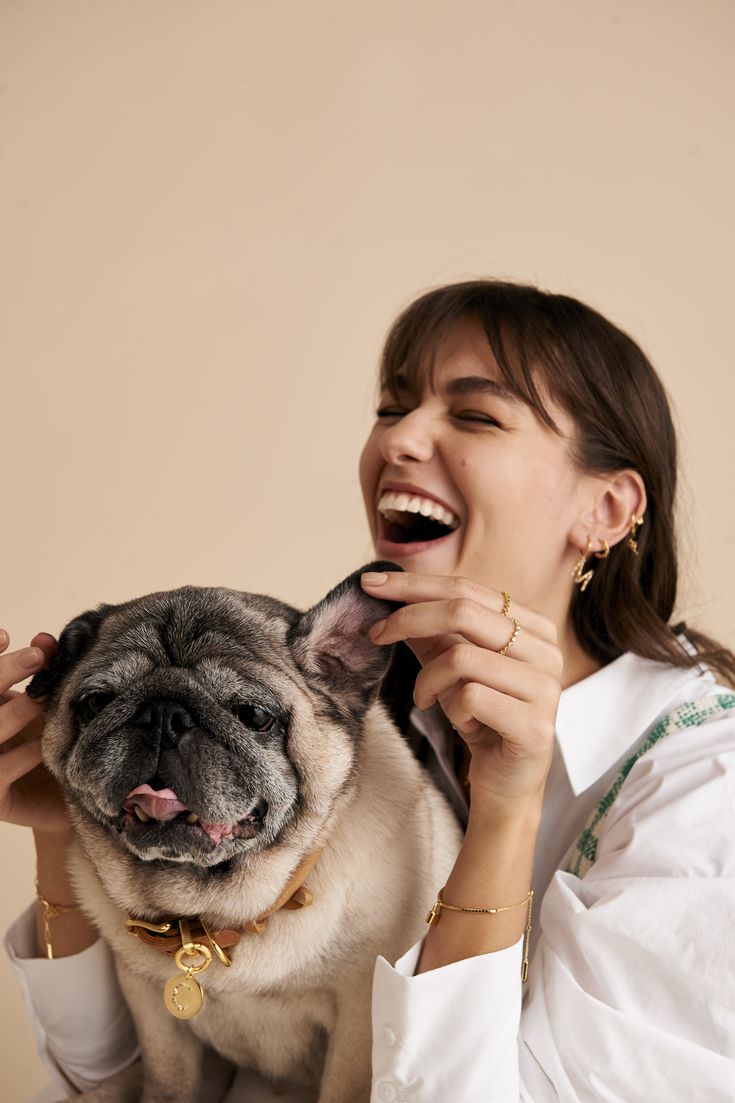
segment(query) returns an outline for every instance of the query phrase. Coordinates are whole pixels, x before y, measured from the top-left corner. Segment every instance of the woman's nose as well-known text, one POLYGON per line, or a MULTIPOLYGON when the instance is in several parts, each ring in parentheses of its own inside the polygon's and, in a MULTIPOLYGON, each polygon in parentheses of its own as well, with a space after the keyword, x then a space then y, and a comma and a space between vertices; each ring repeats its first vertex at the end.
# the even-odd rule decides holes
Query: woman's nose
POLYGON ((426 412, 418 408, 398 418, 382 432, 380 446, 383 457, 389 464, 396 465, 412 461, 426 462, 433 456, 434 442, 431 421, 426 412))

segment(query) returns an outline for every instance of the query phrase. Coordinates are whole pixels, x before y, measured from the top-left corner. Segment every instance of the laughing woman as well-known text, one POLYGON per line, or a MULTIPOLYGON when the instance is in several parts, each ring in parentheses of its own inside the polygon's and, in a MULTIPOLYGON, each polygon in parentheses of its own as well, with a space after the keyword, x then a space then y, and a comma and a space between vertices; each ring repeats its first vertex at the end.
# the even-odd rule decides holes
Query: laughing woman
MULTIPOLYGON (((449 1103, 693 1100, 731 1102, 735 1080, 735 953, 730 932, 735 914, 735 669, 733 653, 683 624, 670 624, 678 584, 674 520, 677 449, 667 398, 654 369, 634 342, 596 312, 572 299, 517 285, 478 281, 436 289, 414 302, 394 324, 383 352, 377 420, 363 451, 359 472, 376 553, 405 569, 362 579, 367 592, 405 604, 371 632, 375 646, 396 645, 381 697, 466 826, 465 841, 447 884, 438 888, 425 938, 396 963, 377 959, 373 999, 373 1100, 449 1103)), ((35 636, 36 666, 27 651, 0 656, 0 738, 12 747, 0 760, 0 816, 35 828, 40 901, 30 907, 9 931, 5 944, 25 992, 41 1053, 67 1095, 86 1089, 133 1060, 137 1044, 104 947, 76 908, 63 866, 71 832, 58 794, 38 763, 42 706, 11 689, 54 651, 51 636, 35 636), (41 956, 53 928, 54 961, 41 956)), ((228 1103, 285 1098, 241 1074, 230 1089, 228 1103)))

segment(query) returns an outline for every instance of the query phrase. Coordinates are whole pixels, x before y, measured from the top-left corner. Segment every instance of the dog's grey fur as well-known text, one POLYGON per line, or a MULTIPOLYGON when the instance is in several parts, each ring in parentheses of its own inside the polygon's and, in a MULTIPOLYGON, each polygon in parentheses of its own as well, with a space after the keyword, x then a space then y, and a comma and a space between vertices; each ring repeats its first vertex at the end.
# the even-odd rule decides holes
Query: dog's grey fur
POLYGON ((32 696, 48 695, 42 753, 64 794, 78 837, 70 868, 79 901, 111 946, 119 978, 141 1041, 142 1067, 127 1070, 88 1094, 100 1103, 142 1100, 146 1103, 215 1103, 225 1095, 234 1066, 253 1067, 269 1079, 296 1082, 318 1103, 367 1103, 370 1092, 370 988, 376 954, 394 960, 423 934, 426 911, 454 862, 461 835, 447 803, 428 780, 376 697, 390 652, 371 643, 366 630, 396 607, 363 594, 358 571, 305 614, 268 597, 221 588, 186 587, 87 612, 66 626, 49 669, 36 674, 28 689, 32 696), (269 909, 303 857, 319 847, 324 850, 308 881, 315 902, 301 911, 275 913, 263 934, 245 934, 233 951, 229 970, 215 960, 199 978, 206 995, 203 1010, 187 1023, 166 1012, 161 994, 176 965, 126 932, 126 917, 203 916, 212 928, 240 928, 269 909), (201 830, 148 825, 142 834, 126 826, 121 803, 132 788, 155 779, 157 788, 169 787, 205 821, 233 823, 264 799, 269 807, 255 838, 224 838, 217 845, 201 830), (193 727, 169 739, 140 722, 149 701, 178 701, 195 721, 193 727), (235 712, 242 702, 258 703, 277 719, 268 733, 249 730, 235 712), (93 692, 115 695, 90 716, 84 702, 93 692))

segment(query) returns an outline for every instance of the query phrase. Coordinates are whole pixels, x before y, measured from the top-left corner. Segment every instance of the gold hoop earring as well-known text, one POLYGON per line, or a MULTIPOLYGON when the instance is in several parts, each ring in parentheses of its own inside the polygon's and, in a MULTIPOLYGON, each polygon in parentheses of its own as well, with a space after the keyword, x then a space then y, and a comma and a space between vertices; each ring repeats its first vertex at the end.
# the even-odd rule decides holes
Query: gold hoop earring
POLYGON ((585 562, 590 553, 592 542, 588 535, 587 547, 585 551, 581 553, 580 559, 576 563, 573 570, 571 572, 571 576, 574 580, 575 584, 580 586, 580 592, 584 592, 595 573, 591 569, 584 573, 585 562))
POLYGON ((607 558, 610 553, 610 549, 606 541, 601 537, 604 548, 600 551, 594 553, 595 557, 602 559, 607 558))
POLYGON ((626 544, 635 555, 639 555, 636 537, 636 529, 644 523, 644 517, 636 518, 636 514, 632 514, 630 536, 626 544))

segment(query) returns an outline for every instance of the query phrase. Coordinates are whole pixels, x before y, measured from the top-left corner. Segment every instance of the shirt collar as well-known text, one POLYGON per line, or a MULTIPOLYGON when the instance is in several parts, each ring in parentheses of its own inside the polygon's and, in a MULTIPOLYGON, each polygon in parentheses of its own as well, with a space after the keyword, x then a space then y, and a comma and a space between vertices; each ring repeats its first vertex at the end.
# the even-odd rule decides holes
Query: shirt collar
MULTIPOLYGON (((704 679, 707 684, 716 682, 712 672, 705 667, 683 668, 645 658, 627 652, 602 668, 562 691, 557 716, 556 735, 572 789, 577 796, 600 778, 632 747, 687 684, 704 679)), ((689 641, 679 636, 687 652, 695 653, 689 641)))

